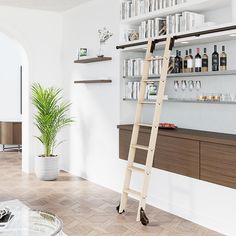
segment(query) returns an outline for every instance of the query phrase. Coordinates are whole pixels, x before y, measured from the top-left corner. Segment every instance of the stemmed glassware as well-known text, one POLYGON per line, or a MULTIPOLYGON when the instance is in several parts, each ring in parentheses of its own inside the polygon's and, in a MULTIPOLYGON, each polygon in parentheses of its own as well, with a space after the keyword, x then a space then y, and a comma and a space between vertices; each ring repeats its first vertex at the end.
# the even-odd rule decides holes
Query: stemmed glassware
POLYGON ((174 90, 176 93, 176 100, 177 98, 177 93, 180 90, 185 93, 181 93, 182 95, 178 98, 185 100, 183 99, 187 99, 185 96, 186 96, 185 92, 188 91, 190 92, 189 95, 188 99, 193 99, 198 99, 198 94, 202 87, 202 84, 200 80, 196 81, 196 82, 193 80, 185 80, 177 81, 179 80, 174 80, 174 90), (194 90, 194 94, 192 93, 194 90))
POLYGON ((180 81, 176 80, 174 82, 174 90, 177 92, 179 89, 179 82, 180 81))
POLYGON ((194 82, 195 81, 192 80, 188 81, 188 87, 190 92, 192 92, 194 88, 194 82))
POLYGON ((181 83, 181 87, 182 91, 185 91, 187 87, 187 83, 186 80, 182 80, 181 83))
POLYGON ((201 86, 201 81, 196 81, 196 86, 195 86, 197 91, 199 91, 201 89, 202 85, 201 86))

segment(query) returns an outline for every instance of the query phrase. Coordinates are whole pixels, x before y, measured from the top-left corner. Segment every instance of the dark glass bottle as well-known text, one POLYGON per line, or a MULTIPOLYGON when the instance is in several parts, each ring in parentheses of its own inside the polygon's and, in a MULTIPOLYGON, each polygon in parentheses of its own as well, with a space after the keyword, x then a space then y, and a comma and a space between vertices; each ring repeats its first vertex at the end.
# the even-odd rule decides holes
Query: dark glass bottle
POLYGON ((188 73, 192 73, 193 71, 193 62, 192 49, 189 49, 189 53, 187 65, 188 69, 188 73))
POLYGON ((200 50, 201 49, 197 48, 197 53, 195 57, 195 72, 201 72, 202 70, 202 59, 200 55, 200 50))
POLYGON ((180 73, 183 73, 183 59, 181 55, 181 51, 179 51, 180 65, 180 73))
POLYGON ((188 56, 189 58, 188 54, 188 50, 186 50, 186 54, 184 58, 184 73, 188 73, 188 56))
POLYGON ((225 46, 222 46, 222 52, 220 56, 220 70, 222 71, 226 71, 227 69, 227 54, 225 52, 225 46))
POLYGON ((219 71, 219 55, 217 51, 217 47, 218 46, 214 45, 214 51, 212 55, 212 71, 219 71))
POLYGON ((204 53, 202 57, 202 72, 208 72, 208 67, 209 63, 208 65, 208 59, 207 50, 208 49, 204 48, 204 53))
POLYGON ((180 51, 176 50, 176 55, 174 63, 174 73, 180 73, 181 69, 180 61, 179 52, 180 51))

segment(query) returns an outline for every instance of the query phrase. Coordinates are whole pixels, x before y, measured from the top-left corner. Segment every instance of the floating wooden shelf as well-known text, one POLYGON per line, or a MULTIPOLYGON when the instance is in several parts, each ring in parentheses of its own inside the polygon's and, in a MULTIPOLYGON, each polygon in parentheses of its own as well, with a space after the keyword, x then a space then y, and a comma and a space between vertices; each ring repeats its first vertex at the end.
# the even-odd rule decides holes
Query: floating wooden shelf
POLYGON ((82 80, 80 81, 74 81, 75 84, 85 84, 100 83, 112 83, 112 80, 82 80))
POLYGON ((90 58, 75 60, 74 63, 82 63, 84 64, 89 63, 100 62, 104 61, 108 61, 112 60, 112 57, 92 57, 94 58, 90 58))

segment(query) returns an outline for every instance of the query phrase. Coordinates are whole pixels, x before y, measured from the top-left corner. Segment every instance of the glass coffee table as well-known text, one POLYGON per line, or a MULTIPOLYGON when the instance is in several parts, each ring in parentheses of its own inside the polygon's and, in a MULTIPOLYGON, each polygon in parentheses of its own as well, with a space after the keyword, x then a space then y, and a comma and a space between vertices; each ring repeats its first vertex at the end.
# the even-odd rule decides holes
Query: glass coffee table
POLYGON ((43 211, 36 210, 32 210, 27 207, 19 201, 10 201, 6 204, 12 212, 14 216, 7 226, 7 227, 0 229, 0 236, 38 236, 65 236, 62 230, 63 224, 60 218, 53 214, 43 211))

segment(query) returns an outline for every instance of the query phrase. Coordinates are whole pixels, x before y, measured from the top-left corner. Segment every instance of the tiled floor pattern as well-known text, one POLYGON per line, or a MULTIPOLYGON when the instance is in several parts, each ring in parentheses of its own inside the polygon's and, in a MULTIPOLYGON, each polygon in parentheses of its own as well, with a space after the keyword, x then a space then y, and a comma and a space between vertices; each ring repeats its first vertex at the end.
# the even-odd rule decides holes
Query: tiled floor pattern
POLYGON ((64 231, 70 236, 127 236, 131 235, 138 236, 220 236, 220 234, 173 215, 150 206, 147 207, 148 216, 151 222, 147 227, 143 226, 139 223, 135 221, 136 217, 137 202, 133 200, 129 200, 129 207, 124 215, 118 215, 115 209, 119 201, 120 195, 112 191, 82 179, 70 175, 66 173, 61 173, 58 181, 50 182, 39 181, 34 175, 21 174, 21 165, 20 154, 16 153, 0 153, 0 171, 1 175, 0 182, 1 189, 0 194, 0 201, 19 199, 31 208, 47 210, 56 214, 64 221, 64 231))

